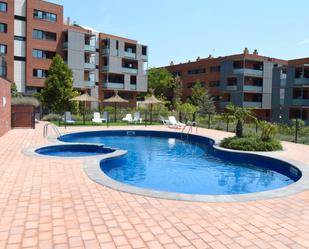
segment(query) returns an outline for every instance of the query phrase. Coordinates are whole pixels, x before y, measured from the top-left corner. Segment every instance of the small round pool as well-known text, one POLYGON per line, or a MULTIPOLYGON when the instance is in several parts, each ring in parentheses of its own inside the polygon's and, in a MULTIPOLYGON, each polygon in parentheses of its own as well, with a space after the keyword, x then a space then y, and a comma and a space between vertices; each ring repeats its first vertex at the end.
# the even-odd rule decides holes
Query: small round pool
POLYGON ((71 144, 69 145, 56 145, 39 148, 40 149, 35 150, 35 152, 42 155, 60 157, 78 157, 95 156, 114 152, 115 150, 108 148, 104 147, 101 145, 94 145, 76 144, 71 144))
POLYGON ((253 193, 276 189, 287 186, 297 181, 301 176, 301 172, 292 165, 283 161, 255 154, 245 154, 218 150, 213 147, 214 141, 208 138, 191 134, 182 136, 180 133, 170 132, 144 131, 102 131, 98 132, 88 132, 71 134, 60 137, 60 141, 104 144, 109 147, 117 148, 129 151, 125 156, 107 160, 102 160, 100 166, 101 172, 114 180, 131 186, 158 191, 200 195, 229 195, 253 193))

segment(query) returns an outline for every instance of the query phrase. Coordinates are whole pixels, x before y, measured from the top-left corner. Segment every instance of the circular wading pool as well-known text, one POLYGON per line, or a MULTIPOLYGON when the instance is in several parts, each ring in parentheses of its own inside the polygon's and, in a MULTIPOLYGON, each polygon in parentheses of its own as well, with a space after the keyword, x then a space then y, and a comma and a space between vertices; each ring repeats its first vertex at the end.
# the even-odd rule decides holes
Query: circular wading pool
POLYGON ((115 151, 114 149, 107 148, 102 145, 94 145, 76 144, 71 144, 69 145, 54 145, 40 148, 35 150, 35 152, 41 155, 60 157, 79 157, 94 156, 106 154, 111 153, 115 151))
POLYGON ((100 161, 101 174, 121 183, 117 185, 107 181, 109 186, 129 192, 130 187, 134 187, 133 192, 137 193, 136 188, 163 192, 196 195, 233 195, 260 192, 281 188, 289 185, 299 180, 302 174, 297 168, 286 162, 276 159, 255 154, 249 154, 219 150, 213 147, 214 141, 209 138, 190 134, 182 137, 180 133, 151 131, 102 131, 98 132, 88 132, 65 135, 58 139, 64 142, 105 144, 106 146, 129 151, 125 156, 100 161))

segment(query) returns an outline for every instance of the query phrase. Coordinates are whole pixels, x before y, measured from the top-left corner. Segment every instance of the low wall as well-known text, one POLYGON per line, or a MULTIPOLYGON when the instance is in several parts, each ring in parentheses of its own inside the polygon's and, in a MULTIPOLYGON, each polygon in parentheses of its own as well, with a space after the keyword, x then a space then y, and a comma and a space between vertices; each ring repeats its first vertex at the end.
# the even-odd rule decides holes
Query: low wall
POLYGON ((35 111, 33 106, 14 106, 13 104, 12 109, 12 128, 35 128, 35 124, 34 111, 35 111))
POLYGON ((7 132, 11 129, 11 83, 1 78, 0 79, 0 136, 4 135, 7 132))

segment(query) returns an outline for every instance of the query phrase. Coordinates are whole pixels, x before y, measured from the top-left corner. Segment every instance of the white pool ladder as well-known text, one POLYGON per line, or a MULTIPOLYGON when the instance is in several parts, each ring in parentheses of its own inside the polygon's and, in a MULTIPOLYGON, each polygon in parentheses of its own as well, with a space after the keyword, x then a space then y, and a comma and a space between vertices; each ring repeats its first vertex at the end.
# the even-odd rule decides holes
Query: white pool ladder
POLYGON ((58 138, 59 136, 60 138, 61 134, 59 130, 54 124, 48 123, 44 125, 43 134, 44 138, 47 137, 48 133, 48 127, 52 127, 52 128, 56 134, 58 138))
POLYGON ((188 121, 186 125, 183 128, 181 132, 181 138, 183 137, 183 133, 184 134, 187 127, 189 128, 187 132, 186 131, 187 136, 187 140, 189 136, 189 132, 190 134, 193 130, 193 126, 197 127, 196 128, 196 134, 198 131, 198 126, 196 121, 188 121))

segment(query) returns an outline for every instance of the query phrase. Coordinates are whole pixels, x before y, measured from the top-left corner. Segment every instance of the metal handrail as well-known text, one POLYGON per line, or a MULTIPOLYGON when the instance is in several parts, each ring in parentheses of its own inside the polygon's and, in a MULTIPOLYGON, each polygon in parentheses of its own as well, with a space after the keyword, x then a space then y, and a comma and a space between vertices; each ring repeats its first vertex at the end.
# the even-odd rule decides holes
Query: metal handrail
POLYGON ((61 134, 58 128, 53 124, 48 123, 44 125, 43 134, 44 138, 47 137, 48 133, 48 127, 52 127, 58 138, 59 136, 60 138, 61 134))
POLYGON ((181 140, 182 138, 186 128, 189 127, 189 128, 186 134, 187 134, 187 138, 188 140, 188 136, 191 131, 192 133, 193 127, 194 125, 196 128, 196 134, 198 131, 198 126, 196 121, 189 121, 183 128, 181 132, 181 140))

